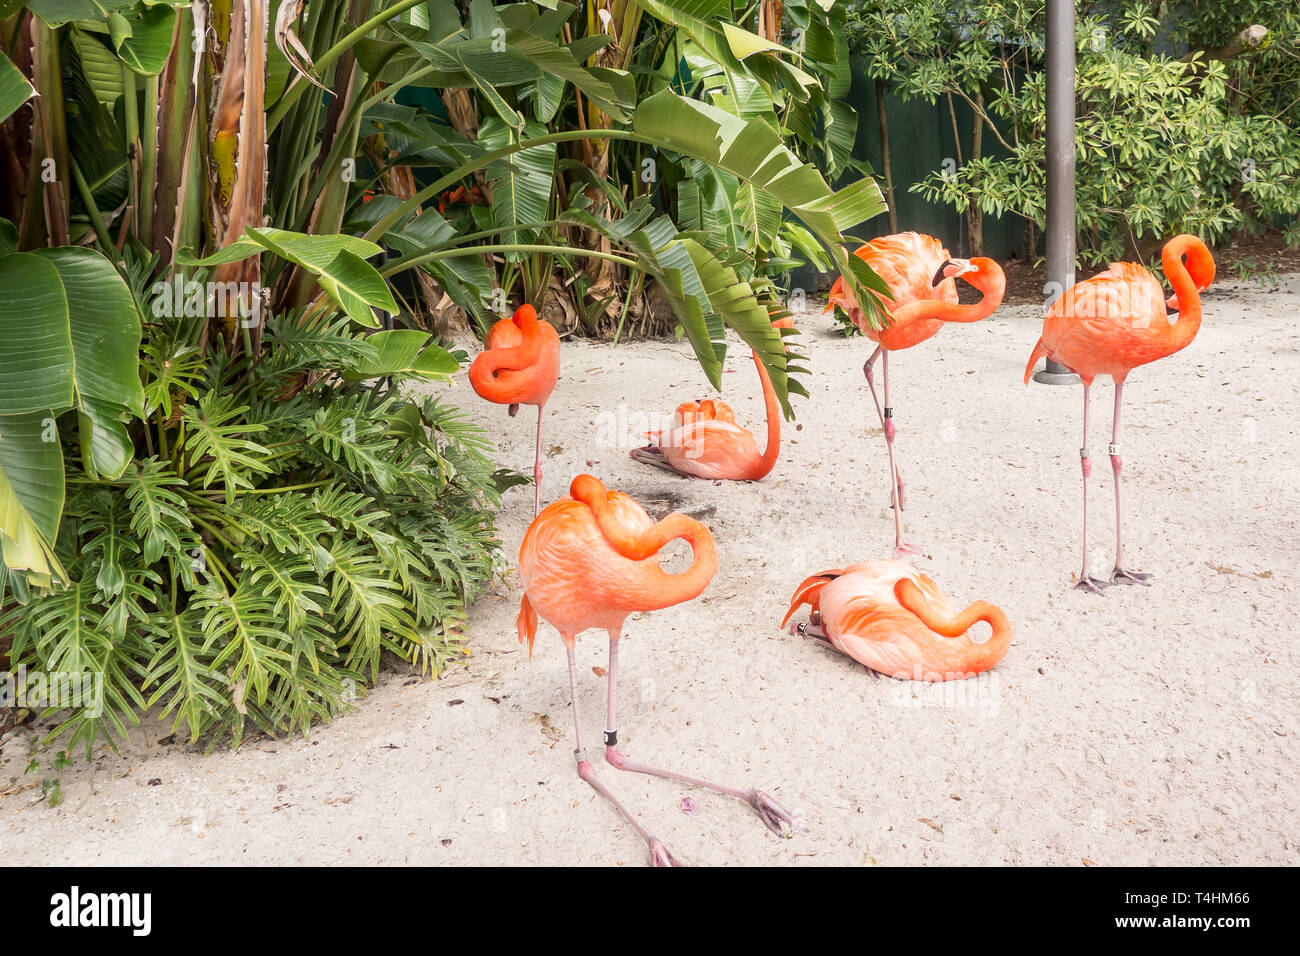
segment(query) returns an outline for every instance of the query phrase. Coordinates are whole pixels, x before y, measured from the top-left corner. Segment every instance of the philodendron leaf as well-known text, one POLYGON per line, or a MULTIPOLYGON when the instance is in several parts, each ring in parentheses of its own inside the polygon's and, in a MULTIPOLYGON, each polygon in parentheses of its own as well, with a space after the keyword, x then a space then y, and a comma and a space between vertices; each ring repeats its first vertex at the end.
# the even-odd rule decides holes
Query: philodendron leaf
POLYGON ((184 252, 176 256, 178 264, 190 266, 211 266, 234 262, 268 251, 303 268, 316 277, 323 290, 354 320, 369 327, 377 327, 381 324, 372 309, 395 313, 398 307, 384 280, 366 259, 382 252, 381 247, 364 239, 345 235, 309 235, 268 227, 250 227, 239 240, 200 260, 184 252))
POLYGON ((141 321, 134 297, 126 283, 106 259, 88 248, 63 247, 32 252, 56 267, 66 296, 69 329, 74 357, 75 404, 78 408, 84 468, 91 477, 119 478, 135 452, 124 422, 130 416, 143 417, 144 395, 139 376, 139 353, 141 338, 141 321))
POLYGON ((359 361, 344 372, 346 379, 363 380, 393 375, 418 377, 425 379, 448 381, 460 366, 455 357, 430 341, 432 336, 424 331, 402 329, 377 332, 365 340, 376 347, 377 354, 373 361, 359 361))
POLYGON ((30 98, 34 95, 34 89, 21 72, 4 54, 0 52, 0 121, 5 120, 30 98))

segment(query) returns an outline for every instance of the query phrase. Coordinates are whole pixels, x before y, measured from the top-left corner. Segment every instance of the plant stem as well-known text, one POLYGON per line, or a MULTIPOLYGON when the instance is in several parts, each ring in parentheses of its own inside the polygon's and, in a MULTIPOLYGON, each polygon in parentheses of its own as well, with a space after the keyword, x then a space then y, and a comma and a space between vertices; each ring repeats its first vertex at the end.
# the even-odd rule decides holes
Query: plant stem
POLYGON ((642 270, 641 265, 636 260, 608 253, 588 250, 576 250, 572 247, 538 244, 496 244, 441 250, 403 259, 379 271, 383 278, 427 262, 445 259, 500 252, 511 252, 571 254, 610 261, 635 270, 642 270))
MULTIPOLYGON (((426 0, 399 0, 399 2, 376 13, 338 41, 316 60, 314 64, 318 75, 323 76, 323 71, 342 55, 376 28, 402 13, 426 2, 426 0)), ((304 80, 299 80, 285 91, 280 101, 267 117, 266 126, 268 137, 306 88, 312 86, 304 80)))

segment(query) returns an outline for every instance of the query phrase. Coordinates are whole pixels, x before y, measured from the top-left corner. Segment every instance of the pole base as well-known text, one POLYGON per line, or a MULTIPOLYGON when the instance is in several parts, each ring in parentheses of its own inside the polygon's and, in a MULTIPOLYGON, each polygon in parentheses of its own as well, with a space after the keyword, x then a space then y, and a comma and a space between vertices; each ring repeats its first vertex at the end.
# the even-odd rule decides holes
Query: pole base
POLYGON ((1045 368, 1035 373, 1032 377, 1034 382, 1042 384, 1055 385, 1065 385, 1080 384, 1080 379, 1076 374, 1068 371, 1062 372, 1049 371, 1045 368))

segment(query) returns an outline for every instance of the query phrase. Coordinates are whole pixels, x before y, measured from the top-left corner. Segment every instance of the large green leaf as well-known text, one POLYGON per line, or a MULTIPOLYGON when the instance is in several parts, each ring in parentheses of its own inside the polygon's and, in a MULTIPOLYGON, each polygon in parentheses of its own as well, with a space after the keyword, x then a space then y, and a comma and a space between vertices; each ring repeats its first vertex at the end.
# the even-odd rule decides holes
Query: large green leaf
POLYGON ((0 323, 0 415, 22 414, 52 408, 60 411, 72 406, 74 361, 68 314, 68 303, 58 269, 44 258, 28 253, 17 253, 0 258, 0 323))
POLYGON ((862 261, 846 252, 842 231, 880 214, 886 207, 878 186, 871 178, 865 178, 834 192, 814 166, 803 163, 784 143, 778 133, 760 119, 739 117, 706 103, 686 99, 666 89, 642 101, 631 119, 634 130, 660 142, 663 148, 685 154, 721 168, 767 192, 793 212, 827 246, 835 263, 875 328, 883 327, 887 317, 867 288, 888 294, 887 286, 862 261))
POLYGON ((134 450, 124 423, 128 416, 143 416, 144 395, 139 376, 139 353, 141 338, 141 322, 134 297, 123 279, 106 259, 90 249, 67 247, 34 251, 57 268, 66 296, 70 334, 75 361, 74 378, 83 452, 83 465, 92 477, 118 478, 126 468, 134 450))
POLYGON ((135 5, 136 0, 28 0, 26 7, 50 27, 57 28, 72 20, 81 20, 104 21, 113 13, 129 9, 135 5))
POLYGON ((34 94, 34 89, 21 72, 4 54, 0 52, 0 121, 5 120, 34 94))
POLYGON ((804 391, 788 379, 787 360, 781 333, 772 327, 769 313, 751 285, 697 241, 679 234, 668 216, 654 217, 648 199, 642 196, 628 207, 622 219, 612 221, 575 208, 565 211, 561 220, 595 229, 636 255, 639 266, 653 277, 670 301, 708 379, 715 388, 720 388, 723 363, 726 351, 725 332, 730 326, 759 356, 767 368, 775 391, 787 415, 793 414, 787 393, 804 391))
POLYGON ((146 76, 155 76, 161 73, 170 55, 177 14, 175 9, 167 4, 151 5, 142 4, 129 12, 113 14, 113 18, 127 28, 125 34, 120 36, 120 40, 116 45, 118 54, 133 72, 146 76))
POLYGON ((381 324, 371 308, 394 313, 399 309, 387 285, 377 271, 364 259, 382 253, 379 246, 366 240, 346 235, 309 235, 268 227, 249 227, 240 239, 205 258, 197 258, 183 252, 177 256, 177 263, 184 265, 210 266, 238 261, 268 251, 307 270, 317 278, 322 288, 349 316, 362 325, 377 327, 381 324))
POLYGON ((346 378, 363 380, 394 375, 411 376, 432 380, 448 381, 460 366, 453 355, 431 342, 432 336, 428 333, 416 330, 399 329, 378 332, 367 337, 367 342, 375 346, 377 353, 374 359, 361 359, 344 372, 346 378))
MULTIPOLYGON (((556 157, 555 143, 519 151, 489 164, 486 171, 492 185, 492 220, 494 225, 501 228, 545 220, 553 188, 556 157)), ((506 125, 495 119, 488 119, 482 125, 479 141, 487 150, 499 149, 511 143, 512 133, 506 125)), ((540 124, 528 122, 522 131, 522 137, 544 135, 546 131, 540 124)))
POLYGON ((57 533, 64 497, 64 473, 62 455, 51 411, 35 411, 24 414, 0 416, 0 565, 14 571, 25 571, 29 585, 46 588, 67 578, 51 546, 57 533))

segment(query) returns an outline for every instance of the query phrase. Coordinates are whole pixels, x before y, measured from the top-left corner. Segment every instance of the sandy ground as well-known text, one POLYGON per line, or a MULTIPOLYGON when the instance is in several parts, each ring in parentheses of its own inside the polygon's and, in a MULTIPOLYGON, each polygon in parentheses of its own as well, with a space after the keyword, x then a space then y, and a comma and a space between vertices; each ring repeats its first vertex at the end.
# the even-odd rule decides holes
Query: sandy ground
MULTIPOLYGON (((909 535, 925 552, 914 560, 959 604, 985 598, 1005 608, 1017 635, 1004 661, 981 681, 932 686, 871 678, 855 663, 777 630, 793 587, 806 573, 887 554, 893 544, 884 445, 860 370, 870 343, 833 334, 828 319, 810 314, 800 320, 814 373, 774 474, 756 485, 685 480, 632 462, 622 428, 705 392, 706 385, 685 344, 565 345, 562 380, 545 418, 545 497, 559 497, 574 474, 587 470, 661 514, 671 507, 701 515, 718 540, 720 573, 696 603, 630 619, 622 647, 621 746, 631 756, 762 788, 802 818, 808 830, 787 841, 768 833, 744 803, 660 780, 616 773, 600 759, 606 641, 594 632, 578 641, 584 726, 596 768, 681 860, 695 864, 1294 864, 1298 859, 1297 492, 1300 275, 1275 290, 1229 283, 1207 297, 1205 327, 1189 349, 1133 374, 1125 414, 1126 547, 1130 566, 1156 574, 1151 588, 1112 588, 1099 598, 1069 589, 1078 566, 1080 389, 1020 385, 1021 373, 1040 326, 1034 308, 1005 309, 980 325, 950 329, 894 361, 900 465, 909 484, 909 535)), ((159 743, 169 728, 146 725, 123 750, 60 772, 64 802, 51 810, 29 789, 0 798, 0 843, 6 863, 645 864, 642 841, 574 772, 565 659, 558 637, 544 626, 532 662, 514 639, 518 589, 511 579, 474 607, 471 662, 435 684, 394 672, 352 713, 300 740, 252 742, 233 754, 159 743)), ((1106 457, 1112 393, 1108 383, 1094 390, 1093 571, 1107 573, 1113 552, 1113 489, 1106 457)), ((480 403, 462 381, 452 393, 500 439, 500 461, 527 471, 533 446, 529 420, 480 403)), ((760 437, 762 413, 747 349, 729 357, 725 396, 760 437)), ((531 513, 531 488, 511 491, 499 523, 512 558, 531 513)), ((30 740, 20 731, 0 750, 0 791, 23 782, 30 740)))

